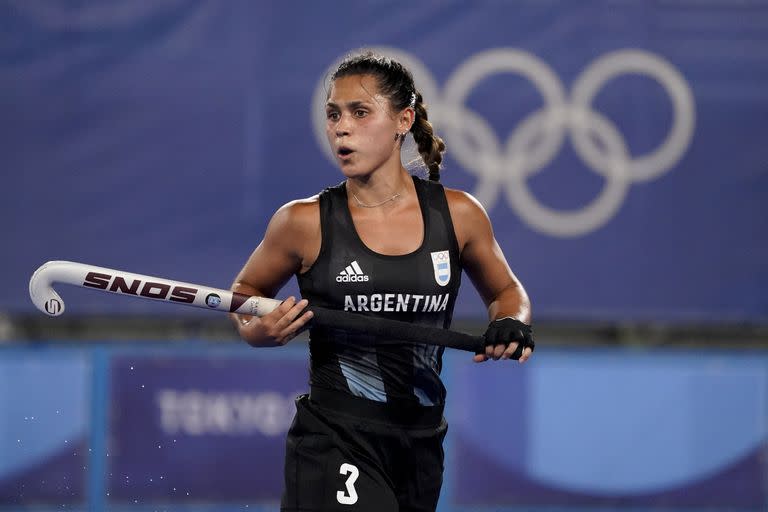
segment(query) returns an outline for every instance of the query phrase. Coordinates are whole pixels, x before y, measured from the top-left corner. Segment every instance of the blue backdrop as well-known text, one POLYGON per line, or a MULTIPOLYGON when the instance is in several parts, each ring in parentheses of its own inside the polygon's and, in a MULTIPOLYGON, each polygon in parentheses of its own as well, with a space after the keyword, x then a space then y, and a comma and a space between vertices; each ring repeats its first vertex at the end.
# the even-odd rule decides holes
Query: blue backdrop
MULTIPOLYGON (((488 208, 502 249, 533 298, 537 318, 687 321, 768 321, 768 159, 768 2, 531 1, 435 4, 404 2, 272 2, 177 0, 138 3, 118 0, 97 3, 8 0, 0 4, 0 228, 2 235, 0 310, 30 312, 25 285, 34 268, 49 259, 68 259, 226 288, 257 243, 274 209, 291 199, 308 196, 342 179, 318 141, 315 125, 324 74, 348 50, 365 45, 385 48, 411 65, 448 147, 443 183, 473 192, 488 208)), ((72 290, 71 312, 178 312, 182 309, 72 290)), ((458 316, 482 316, 482 304, 468 285, 457 306, 458 316)))

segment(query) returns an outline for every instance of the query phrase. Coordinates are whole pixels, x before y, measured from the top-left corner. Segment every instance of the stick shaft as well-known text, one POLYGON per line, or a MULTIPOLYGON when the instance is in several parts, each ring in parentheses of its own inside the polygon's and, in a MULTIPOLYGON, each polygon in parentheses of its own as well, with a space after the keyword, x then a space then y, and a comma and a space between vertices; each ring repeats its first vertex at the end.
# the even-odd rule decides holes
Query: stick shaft
MULTIPOLYGON (((282 301, 274 299, 241 294, 232 291, 69 261, 50 261, 39 267, 30 280, 29 288, 31 300, 39 310, 50 316, 60 316, 64 311, 64 302, 53 288, 53 283, 61 283, 108 292, 206 309, 257 316, 263 316, 274 310, 282 301)), ((368 316, 313 306, 309 306, 313 314, 312 327, 325 327, 364 333, 391 340, 430 344, 476 352, 483 351, 484 339, 467 334, 434 327, 423 326, 395 320, 368 316)))

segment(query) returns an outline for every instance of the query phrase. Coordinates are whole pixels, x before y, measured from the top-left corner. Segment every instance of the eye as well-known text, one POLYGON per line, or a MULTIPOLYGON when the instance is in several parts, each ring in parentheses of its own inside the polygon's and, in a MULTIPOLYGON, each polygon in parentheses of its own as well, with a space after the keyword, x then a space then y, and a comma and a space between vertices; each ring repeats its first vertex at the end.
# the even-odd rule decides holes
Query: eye
POLYGON ((354 112, 354 113, 356 117, 364 117, 367 115, 367 111, 362 109, 359 109, 354 112))
POLYGON ((336 111, 328 111, 326 114, 328 120, 333 121, 338 121, 339 117, 339 113, 336 111))

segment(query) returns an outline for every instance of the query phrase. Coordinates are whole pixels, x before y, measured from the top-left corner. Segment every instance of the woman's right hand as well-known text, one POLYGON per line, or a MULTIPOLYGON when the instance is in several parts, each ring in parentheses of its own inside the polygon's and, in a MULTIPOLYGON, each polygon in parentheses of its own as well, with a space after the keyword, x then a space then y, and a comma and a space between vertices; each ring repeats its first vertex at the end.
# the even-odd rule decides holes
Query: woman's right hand
POLYGON ((292 296, 285 300, 274 310, 268 314, 261 317, 254 317, 238 316, 238 329, 241 336, 248 344, 255 347, 278 346, 284 345, 302 331, 313 316, 312 311, 303 312, 308 305, 308 301, 304 299, 297 302, 295 297, 292 296))

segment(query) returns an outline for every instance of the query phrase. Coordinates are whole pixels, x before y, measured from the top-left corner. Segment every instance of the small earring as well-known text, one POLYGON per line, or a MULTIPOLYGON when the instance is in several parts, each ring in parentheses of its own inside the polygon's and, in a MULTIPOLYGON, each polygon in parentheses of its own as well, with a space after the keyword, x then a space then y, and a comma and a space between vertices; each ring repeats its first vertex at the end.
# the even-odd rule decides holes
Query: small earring
POLYGON ((398 140, 400 138, 400 134, 396 132, 395 135, 394 140, 398 140))

